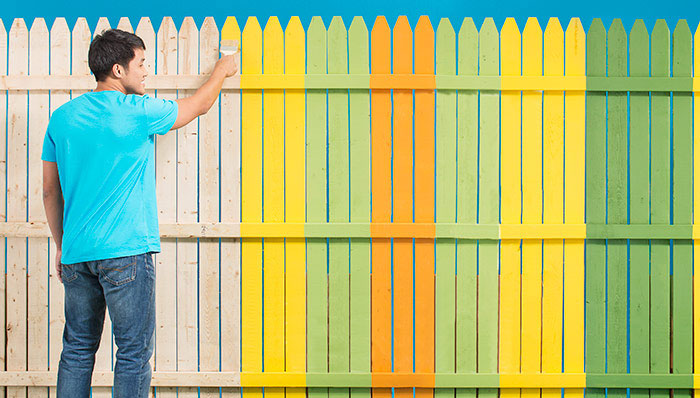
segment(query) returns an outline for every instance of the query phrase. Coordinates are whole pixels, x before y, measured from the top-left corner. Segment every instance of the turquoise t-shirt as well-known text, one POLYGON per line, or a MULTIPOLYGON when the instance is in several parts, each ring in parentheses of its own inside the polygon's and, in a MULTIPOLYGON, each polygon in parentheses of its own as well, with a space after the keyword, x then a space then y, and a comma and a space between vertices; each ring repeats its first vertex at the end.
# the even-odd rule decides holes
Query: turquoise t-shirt
POLYGON ((166 134, 175 123, 178 109, 176 102, 144 96, 126 95, 118 91, 87 92, 56 109, 51 116, 43 143, 42 160, 56 162, 64 200, 62 255, 61 262, 67 264, 160 251, 160 240, 155 189, 154 134, 166 134))

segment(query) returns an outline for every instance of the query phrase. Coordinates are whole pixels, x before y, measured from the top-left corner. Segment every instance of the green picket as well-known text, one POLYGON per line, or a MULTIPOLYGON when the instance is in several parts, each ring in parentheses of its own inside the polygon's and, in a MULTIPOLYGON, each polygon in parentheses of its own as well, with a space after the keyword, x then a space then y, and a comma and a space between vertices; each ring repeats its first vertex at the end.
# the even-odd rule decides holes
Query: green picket
MULTIPOLYGON (((665 374, 669 373, 670 331, 670 287, 669 240, 651 240, 651 279, 650 338, 652 342, 650 356, 650 372, 656 374, 665 374)), ((670 164, 669 154, 670 150, 670 105, 668 92, 651 92, 651 99, 651 224, 670 224, 669 212, 670 164)), ((669 42, 669 31, 665 21, 658 20, 653 29, 651 37, 651 76, 669 76, 670 55, 669 42)), ((669 397, 669 389, 651 389, 650 397, 669 397)))
MULTIPOLYGON (((327 242, 325 238, 308 238, 307 244, 307 372, 328 373, 327 342, 328 333, 327 312, 328 300, 326 259, 327 253, 327 242)), ((323 223, 327 221, 326 216, 326 94, 325 90, 309 90, 306 95, 306 196, 307 222, 323 223)), ((326 29, 320 17, 313 17, 309 26, 307 36, 307 74, 326 74, 326 29)), ((308 388, 309 398, 324 398, 328 396, 328 388, 308 388)))
MULTIPOLYGON (((350 368, 351 372, 371 373, 371 338, 370 317, 371 311, 370 294, 370 240, 366 238, 351 239, 350 256, 350 368)), ((370 223, 370 113, 369 90, 349 90, 350 172, 350 222, 370 223)), ((362 17, 354 17, 348 33, 349 59, 349 74, 369 74, 369 64, 368 31, 362 17)), ((370 398, 370 388, 355 388, 350 391, 353 398, 370 398)))
MULTIPOLYGON (((455 209, 456 199, 456 90, 437 90, 436 110, 436 223, 454 223, 456 219, 455 209)), ((436 239, 435 337, 435 372, 440 373, 455 373, 455 239, 436 239)), ((448 18, 443 18, 438 25, 436 51, 436 67, 437 75, 455 75, 455 32, 448 18)), ((454 397, 454 389, 436 389, 435 398, 454 397)))
MULTIPOLYGON (((630 345, 630 374, 649 374, 649 240, 630 240, 630 345)), ((630 92, 630 151, 630 224, 649 224, 649 92, 630 92)), ((629 39, 630 76, 639 77, 649 77, 649 34, 642 19, 635 21, 629 39)), ((630 398, 649 398, 649 389, 630 389, 630 398)))
MULTIPOLYGON (((479 255, 478 282, 478 368, 480 373, 496 373, 498 356, 498 281, 499 246, 497 241, 479 241, 478 250, 479 255)), ((480 123, 479 127, 480 141, 479 190, 478 222, 482 224, 499 224, 499 192, 499 91, 480 91, 480 123)), ((499 76, 499 34, 492 18, 486 18, 479 33, 479 76, 499 76)), ((487 389, 481 388, 478 396, 485 398, 497 397, 498 393, 497 389, 487 389)))
MULTIPOLYGON (((328 91, 328 184, 329 222, 349 223, 348 140, 348 89, 333 89, 328 91)), ((331 238, 329 242, 329 369, 330 373, 344 373, 349 371, 349 243, 348 238, 331 238)), ((341 18, 336 16, 332 20, 328 30, 328 74, 348 74, 347 41, 347 31, 341 18)), ((338 398, 349 397, 349 390, 345 388, 330 388, 329 397, 338 398)))
MULTIPOLYGON (((692 240, 688 239, 673 240, 672 291, 672 309, 673 373, 689 374, 693 372, 692 363, 692 301, 692 240)), ((693 146, 692 131, 692 92, 674 92, 672 97, 673 105, 673 166, 673 224, 692 224, 692 209, 693 205, 692 188, 692 150, 693 146)), ((690 28, 685 20, 679 20, 673 33, 673 77, 690 77, 692 65, 692 42, 690 28)), ((674 398, 689 398, 691 394, 689 389, 674 389, 674 398)))
MULTIPOLYGON (((608 239, 607 244, 607 373, 626 373, 627 369, 627 239, 608 239)), ((627 224, 627 92, 608 92, 607 127, 607 224, 627 224)), ((615 19, 608 32, 608 77, 627 76, 627 36, 620 19, 615 19)), ((608 398, 626 397, 626 390, 608 388, 608 398)))
MULTIPOLYGON (((605 241, 588 239, 586 243, 586 282, 586 336, 585 369, 586 373, 605 373, 605 241)), ((586 92, 586 160, 586 223, 601 224, 605 223, 605 133, 605 92, 586 92)), ((590 27, 586 38, 587 76, 602 77, 606 75, 606 32, 601 20, 595 18, 590 27)), ((602 398, 606 395, 604 389, 587 388, 585 393, 593 398, 602 398)))
MULTIPOLYGON (((459 239, 457 243, 457 269, 456 322, 457 326, 456 339, 456 372, 461 373, 477 373, 477 239, 459 239)), ((457 94, 458 109, 457 132, 457 223, 477 223, 478 155, 478 92, 459 90, 457 94)), ((465 18, 460 28, 458 40, 458 75, 463 76, 476 76, 478 72, 478 51, 479 39, 478 32, 472 18, 465 18)), ((475 398, 477 389, 457 389, 456 398, 475 398)))

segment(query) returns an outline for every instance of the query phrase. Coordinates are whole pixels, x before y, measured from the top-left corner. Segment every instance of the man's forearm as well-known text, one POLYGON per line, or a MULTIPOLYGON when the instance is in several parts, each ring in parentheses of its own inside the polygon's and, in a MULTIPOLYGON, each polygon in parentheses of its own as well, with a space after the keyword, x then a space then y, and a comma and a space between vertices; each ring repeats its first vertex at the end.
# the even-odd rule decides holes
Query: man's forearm
POLYGON ((52 193, 54 194, 44 195, 44 205, 49 226, 53 238, 58 248, 60 249, 62 245, 63 228, 62 223, 64 207, 64 200, 61 193, 52 193))
POLYGON ((203 113, 206 113, 211 107, 219 96, 226 75, 224 71, 218 68, 214 68, 208 80, 196 91, 195 96, 200 96, 201 100, 203 103, 203 113))

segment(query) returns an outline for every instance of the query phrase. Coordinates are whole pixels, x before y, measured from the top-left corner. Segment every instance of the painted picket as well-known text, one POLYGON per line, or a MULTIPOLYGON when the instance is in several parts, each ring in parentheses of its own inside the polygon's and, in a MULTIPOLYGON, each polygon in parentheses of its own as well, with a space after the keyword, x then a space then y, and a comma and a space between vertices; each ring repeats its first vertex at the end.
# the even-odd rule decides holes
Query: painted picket
MULTIPOLYGON (((650 340, 655 342, 650 347, 650 374, 667 373, 670 367, 670 248, 669 240, 653 239, 650 243, 651 268, 650 275, 650 340)), ((651 167, 650 186, 650 224, 665 224, 670 222, 670 205, 668 194, 670 183, 670 92, 655 92, 650 94, 651 145, 650 156, 651 167)), ((658 20, 654 27, 651 36, 651 51, 650 56, 651 76, 670 76, 670 50, 669 29, 664 20, 658 20)), ((652 389, 649 395, 653 397, 667 397, 671 392, 667 389, 652 389)))
MULTIPOLYGON (((648 266, 649 262, 649 242, 632 240, 630 244, 630 283, 629 287, 630 297, 630 372, 644 374, 649 372, 649 276, 648 266)), ((630 223, 649 223, 649 157, 644 154, 649 154, 649 93, 630 93, 630 210, 630 223)), ((630 64, 629 71, 630 76, 649 76, 649 35, 642 20, 635 23, 630 32, 629 43, 630 64)), ((649 398, 649 390, 631 390, 629 396, 649 398)))
MULTIPOLYGON (((479 241, 475 239, 461 239, 457 241, 456 258, 456 310, 455 319, 456 329, 455 352, 455 371, 459 373, 476 374, 478 369, 477 336, 477 290, 478 282, 477 275, 478 247, 479 241)), ((457 172, 456 222, 461 223, 477 223, 478 219, 477 200, 478 196, 479 144, 479 93, 475 91, 457 90, 457 111, 460 116, 457 121, 457 172)), ((480 59, 469 55, 478 53, 479 43, 479 34, 473 20, 466 17, 462 22, 458 36, 457 75, 477 76, 480 59)), ((474 398, 477 394, 477 389, 471 388, 456 389, 456 398, 474 398)))
MULTIPOLYGON (((328 373, 328 276, 327 272, 328 250, 326 239, 322 238, 306 239, 306 301, 306 322, 307 372, 320 373, 328 373)), ((326 171, 327 159, 326 148, 327 98, 325 90, 306 90, 306 132, 305 136, 306 150, 306 182, 305 186, 306 198, 306 222, 322 223, 327 221, 327 213, 328 199, 326 193, 327 188, 326 171)), ((320 17, 313 17, 309 25, 306 37, 307 73, 327 74, 327 41, 325 25, 320 17)), ((308 393, 309 398, 328 398, 328 388, 309 388, 308 393)))
MULTIPOLYGON (((350 316, 349 287, 349 240, 345 238, 334 238, 328 240, 328 328, 329 332, 328 357, 328 371, 334 373, 346 373, 350 371, 350 341, 349 326, 350 316)), ((329 222, 349 223, 349 194, 350 190, 349 177, 348 89, 328 90, 328 206, 329 222)), ((327 74, 348 73, 348 61, 347 32, 341 17, 334 17, 328 27, 327 40, 327 74)), ((349 389, 333 388, 329 390, 329 398, 349 398, 349 389)))

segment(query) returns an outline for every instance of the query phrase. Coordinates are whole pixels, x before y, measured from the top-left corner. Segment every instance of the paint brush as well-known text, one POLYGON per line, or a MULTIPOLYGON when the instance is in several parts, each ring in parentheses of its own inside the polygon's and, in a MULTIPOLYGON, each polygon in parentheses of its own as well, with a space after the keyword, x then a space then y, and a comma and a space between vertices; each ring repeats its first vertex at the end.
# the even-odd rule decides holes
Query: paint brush
POLYGON ((239 48, 239 44, 237 40, 221 40, 220 45, 220 52, 223 56, 228 55, 232 55, 238 52, 239 48))

